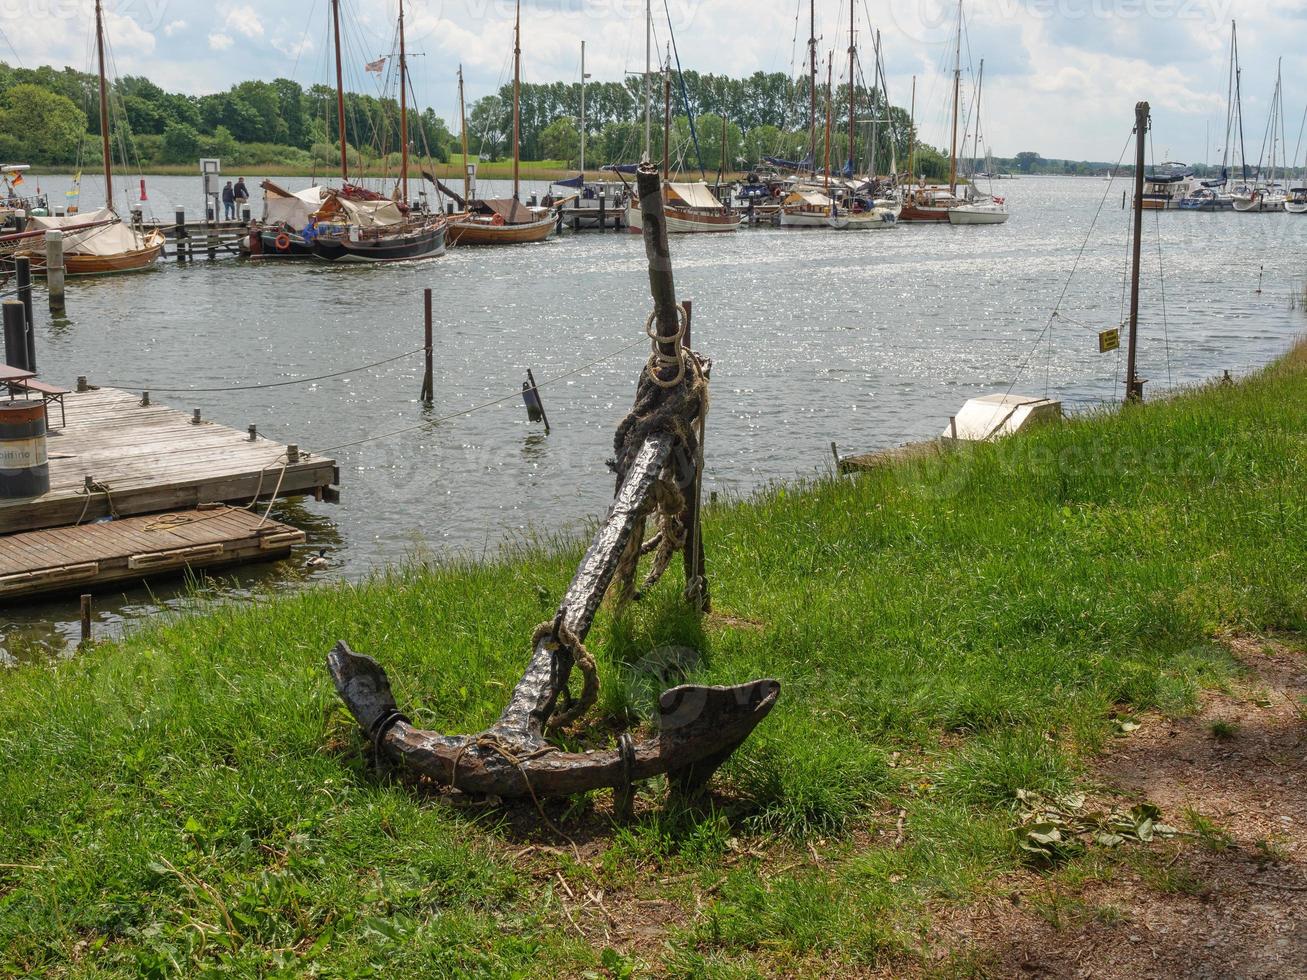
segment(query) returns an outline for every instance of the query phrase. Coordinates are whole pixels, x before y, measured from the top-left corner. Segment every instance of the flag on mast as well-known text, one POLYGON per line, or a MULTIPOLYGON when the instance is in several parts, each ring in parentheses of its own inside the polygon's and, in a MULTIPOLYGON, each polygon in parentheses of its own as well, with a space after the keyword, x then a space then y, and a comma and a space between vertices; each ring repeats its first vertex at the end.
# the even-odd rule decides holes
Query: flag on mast
POLYGON ((364 69, 366 72, 379 74, 383 72, 385 63, 387 59, 385 56, 375 61, 365 64, 364 69))

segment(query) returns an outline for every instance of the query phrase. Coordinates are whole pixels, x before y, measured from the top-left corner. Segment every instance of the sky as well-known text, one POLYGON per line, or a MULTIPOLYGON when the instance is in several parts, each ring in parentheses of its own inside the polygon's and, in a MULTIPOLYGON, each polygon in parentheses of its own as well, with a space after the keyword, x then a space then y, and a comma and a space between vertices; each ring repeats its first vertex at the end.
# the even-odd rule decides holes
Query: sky
MULTIPOLYGON (((1220 160, 1225 131, 1230 22, 1238 22, 1247 154, 1254 160, 1260 151, 1279 58, 1283 57, 1286 142, 1291 155, 1297 145, 1307 97, 1306 0, 963 0, 966 26, 962 56, 967 91, 982 57, 985 63, 981 115, 984 138, 998 157, 1031 150, 1049 158, 1117 160, 1130 133, 1135 102, 1146 98, 1153 106, 1155 159, 1220 160)), ((201 95, 249 78, 290 77, 306 85, 333 80, 328 0, 104 0, 116 74, 144 74, 167 89, 201 95)), ((666 44, 670 19, 683 68, 740 76, 757 71, 803 72, 809 0, 654 0, 656 46, 666 44)), ((513 0, 406 0, 410 64, 418 101, 453 123, 457 117, 456 68, 463 64, 469 102, 511 79, 513 0)), ((879 30, 891 101, 907 108, 916 77, 916 116, 923 140, 946 147, 957 0, 853 0, 861 61, 870 67, 873 32, 879 30)), ((523 76, 525 81, 579 80, 581 40, 587 41, 587 72, 596 80, 616 80, 644 66, 644 0, 522 0, 523 76)), ((0 59, 30 67, 45 64, 90 70, 93 0, 0 0, 0 59)), ((378 82, 361 65, 391 52, 399 0, 342 0, 347 86, 375 93, 378 82)), ((837 67, 847 57, 849 0, 817 0, 817 31, 821 56, 834 49, 837 67)))

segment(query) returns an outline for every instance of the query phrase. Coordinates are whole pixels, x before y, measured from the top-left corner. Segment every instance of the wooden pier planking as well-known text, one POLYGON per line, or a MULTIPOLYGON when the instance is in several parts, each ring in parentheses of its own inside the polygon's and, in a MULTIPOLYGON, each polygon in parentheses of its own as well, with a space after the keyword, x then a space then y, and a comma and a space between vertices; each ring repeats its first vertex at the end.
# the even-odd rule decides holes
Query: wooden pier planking
POLYGON ((189 569, 211 568, 254 560, 272 560, 287 557, 293 546, 304 542, 305 532, 272 520, 263 520, 259 512, 217 505, 199 509, 131 517, 106 523, 32 531, 6 536, 0 549, 0 604, 44 594, 76 590, 86 591, 163 574, 175 575, 189 569))
POLYGON ((115 512, 122 517, 187 508, 212 502, 239 503, 271 496, 281 479, 278 495, 321 494, 338 482, 335 461, 301 451, 297 463, 286 462, 286 446, 263 438, 251 442, 246 433, 207 421, 194 425, 189 414, 157 404, 142 406, 136 393, 106 388, 66 395, 67 427, 51 432, 48 443, 51 491, 39 497, 0 501, 0 535, 82 523, 111 512, 105 494, 96 491, 89 499, 84 486, 87 477, 109 488, 115 512))

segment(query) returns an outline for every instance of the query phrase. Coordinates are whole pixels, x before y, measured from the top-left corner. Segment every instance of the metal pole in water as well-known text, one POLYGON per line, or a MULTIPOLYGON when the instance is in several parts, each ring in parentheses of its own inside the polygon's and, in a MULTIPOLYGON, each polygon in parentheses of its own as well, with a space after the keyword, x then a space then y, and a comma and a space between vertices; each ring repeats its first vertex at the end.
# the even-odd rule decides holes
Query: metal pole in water
POLYGON ((63 232, 59 230, 50 230, 45 233, 46 251, 46 271, 49 307, 52 314, 61 315, 65 312, 64 284, 65 272, 63 249, 63 232))

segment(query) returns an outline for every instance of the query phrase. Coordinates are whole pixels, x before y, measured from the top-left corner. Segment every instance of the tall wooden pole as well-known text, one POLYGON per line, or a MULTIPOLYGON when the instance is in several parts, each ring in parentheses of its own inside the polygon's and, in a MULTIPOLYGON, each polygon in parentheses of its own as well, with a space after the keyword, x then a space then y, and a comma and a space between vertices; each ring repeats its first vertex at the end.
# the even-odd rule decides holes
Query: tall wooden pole
POLYGON ((1145 146, 1150 116, 1149 102, 1140 102, 1136 104, 1135 115, 1136 155, 1134 179, 1132 258, 1130 304, 1126 380, 1126 403, 1142 402, 1143 397, 1143 381, 1137 377, 1137 344, 1143 205, 1143 193, 1145 162, 1145 146))
POLYGON ((662 175, 664 180, 668 180, 670 172, 670 113, 671 89, 670 72, 669 67, 664 69, 664 111, 662 175))
POLYGON ((108 207, 113 208, 112 164, 109 129, 108 96, 105 62, 105 47, 102 5, 101 0, 96 0, 95 12, 96 16, 96 34, 99 76, 99 106, 104 178, 105 182, 106 203, 108 207))
POLYGON ((348 182, 347 138, 343 84, 343 69, 341 47, 339 8, 339 0, 332 0, 333 35, 334 39, 339 137, 341 154, 341 174, 342 182, 348 182))
POLYGON ((513 125, 513 197, 515 201, 519 199, 520 171, 520 91, 521 77, 520 64, 521 58, 520 35, 520 0, 516 1, 515 8, 514 49, 513 125))
POLYGON ((955 52, 955 67, 953 85, 952 126, 950 161, 950 193, 956 193, 957 173, 957 133, 959 109, 960 87, 960 49, 962 25, 962 0, 958 2, 958 21, 955 52))
POLYGON ((409 132, 407 118, 407 70, 405 40, 404 7, 403 0, 399 1, 399 42, 400 98, 400 121, 402 148, 401 155, 402 174, 401 179, 401 199, 406 207, 409 200, 408 184, 409 162, 409 132))
POLYGON ((644 96, 645 106, 643 162, 650 159, 652 134, 651 119, 652 92, 651 88, 652 42, 652 17, 650 0, 646 0, 645 22, 646 32, 646 53, 644 79, 644 96))
MULTIPOLYGON (((851 178, 856 172, 856 136, 855 132, 856 120, 855 79, 856 48, 854 15, 855 9, 854 3, 850 0, 849 59, 848 126, 848 156, 851 178)), ((874 166, 872 175, 874 178, 874 166)))
POLYGON ((828 57, 828 78, 826 90, 826 119, 824 156, 825 190, 828 197, 830 192, 830 158, 833 117, 833 95, 832 91, 833 77, 833 54, 828 57))
POLYGON ((910 108, 910 122, 908 152, 909 185, 915 181, 915 151, 916 147, 915 140, 915 97, 916 79, 914 74, 912 81, 910 108))
POLYGON ((464 81, 461 63, 458 69, 458 81, 460 113, 461 142, 463 161, 464 210, 468 210, 471 206, 470 195, 470 181, 468 157, 469 151, 464 92, 464 81))
POLYGON ((817 40, 815 34, 815 0, 810 0, 810 36, 809 40, 810 72, 809 84, 810 92, 810 125, 809 158, 811 169, 815 172, 816 154, 816 112, 817 98, 816 94, 817 74, 817 40))

